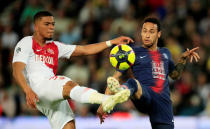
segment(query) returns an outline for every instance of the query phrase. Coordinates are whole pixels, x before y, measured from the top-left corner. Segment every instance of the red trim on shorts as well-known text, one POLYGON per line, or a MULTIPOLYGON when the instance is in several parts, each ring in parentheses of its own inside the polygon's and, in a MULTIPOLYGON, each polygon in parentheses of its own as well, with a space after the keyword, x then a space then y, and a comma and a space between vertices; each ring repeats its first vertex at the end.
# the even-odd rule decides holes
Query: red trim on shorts
POLYGON ((89 88, 85 88, 83 92, 84 93, 88 91, 89 90, 91 89, 89 88))

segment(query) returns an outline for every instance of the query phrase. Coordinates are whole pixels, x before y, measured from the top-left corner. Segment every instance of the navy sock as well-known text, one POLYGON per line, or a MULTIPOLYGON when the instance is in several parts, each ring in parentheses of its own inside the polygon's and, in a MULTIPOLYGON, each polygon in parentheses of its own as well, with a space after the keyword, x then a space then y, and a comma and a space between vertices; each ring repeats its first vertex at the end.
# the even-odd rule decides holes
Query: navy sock
POLYGON ((129 89, 130 91, 130 96, 132 96, 136 91, 137 93, 138 87, 137 83, 135 79, 130 78, 130 80, 129 78, 127 82, 122 84, 121 87, 126 88, 124 89, 129 89))

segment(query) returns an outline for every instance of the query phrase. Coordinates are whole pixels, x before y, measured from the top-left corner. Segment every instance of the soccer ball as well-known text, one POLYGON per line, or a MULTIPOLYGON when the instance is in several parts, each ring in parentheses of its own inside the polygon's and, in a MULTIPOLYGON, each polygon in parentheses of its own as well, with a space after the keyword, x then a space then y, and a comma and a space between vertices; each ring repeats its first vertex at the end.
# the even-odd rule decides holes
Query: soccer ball
POLYGON ((110 62, 114 68, 118 69, 118 70, 122 71, 126 70, 134 64, 135 60, 135 54, 133 50, 130 46, 123 44, 121 44, 116 46, 111 50, 110 55, 110 62))

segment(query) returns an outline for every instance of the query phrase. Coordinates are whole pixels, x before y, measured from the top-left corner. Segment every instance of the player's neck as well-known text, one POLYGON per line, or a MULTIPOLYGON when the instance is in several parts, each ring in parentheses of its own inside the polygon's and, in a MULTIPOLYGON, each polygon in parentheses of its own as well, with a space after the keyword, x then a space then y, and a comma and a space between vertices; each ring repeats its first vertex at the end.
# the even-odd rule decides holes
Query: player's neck
POLYGON ((142 45, 142 46, 150 51, 157 51, 158 49, 157 45, 148 46, 142 45))
POLYGON ((45 38, 44 38, 39 35, 35 33, 33 35, 33 39, 41 46, 43 47, 44 46, 46 42, 45 38))
POLYGON ((158 50, 157 46, 153 46, 153 47, 147 49, 150 51, 157 51, 158 50))

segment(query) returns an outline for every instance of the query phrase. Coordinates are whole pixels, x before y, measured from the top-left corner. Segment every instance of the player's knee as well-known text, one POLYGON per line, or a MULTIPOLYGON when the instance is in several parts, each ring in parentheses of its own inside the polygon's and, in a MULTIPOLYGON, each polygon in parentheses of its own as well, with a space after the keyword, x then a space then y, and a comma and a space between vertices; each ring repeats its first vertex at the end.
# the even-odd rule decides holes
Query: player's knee
POLYGON ((76 121, 72 120, 68 122, 68 124, 67 122, 63 128, 64 129, 75 129, 75 122, 76 121))
POLYGON ((128 79, 127 83, 133 88, 135 89, 135 93, 138 89, 138 86, 136 80, 132 78, 128 79))
POLYGON ((73 88, 78 85, 76 82, 72 81, 68 81, 63 87, 63 98, 65 99, 69 99, 70 97, 70 93, 73 88))
POLYGON ((127 83, 133 85, 137 85, 136 80, 132 78, 129 78, 127 81, 127 83))
POLYGON ((132 78, 131 78, 127 80, 128 81, 121 86, 125 85, 131 92, 131 96, 137 92, 138 88, 136 80, 132 78))

